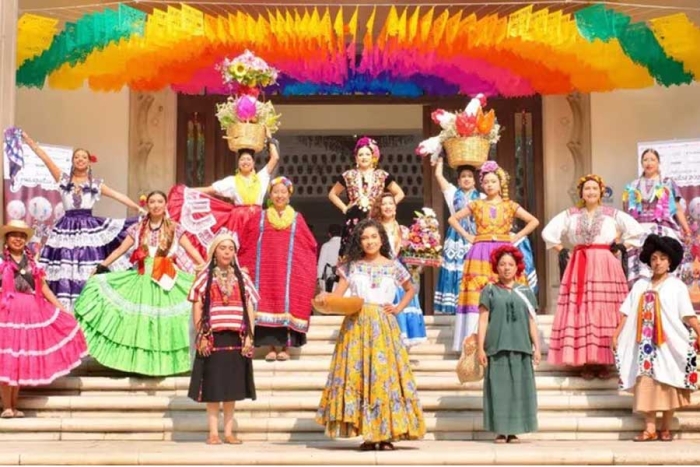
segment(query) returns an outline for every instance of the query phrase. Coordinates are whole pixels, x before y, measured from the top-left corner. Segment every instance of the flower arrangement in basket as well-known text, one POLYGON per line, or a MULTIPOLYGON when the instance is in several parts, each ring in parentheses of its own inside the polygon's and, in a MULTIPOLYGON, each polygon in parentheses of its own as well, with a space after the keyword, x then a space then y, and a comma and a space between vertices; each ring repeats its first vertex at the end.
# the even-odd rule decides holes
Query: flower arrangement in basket
POLYGON ((219 67, 225 84, 229 85, 232 94, 225 103, 217 104, 217 111, 216 115, 221 125, 222 129, 226 130, 229 147, 233 152, 242 149, 251 149, 257 152, 263 149, 266 135, 266 127, 272 133, 278 131, 280 115, 276 113, 271 101, 263 102, 258 99, 262 88, 276 83, 278 72, 275 68, 269 66, 265 61, 247 50, 242 54, 232 60, 225 59, 219 67))
POLYGON ((478 168, 487 160, 491 144, 497 144, 500 138, 500 126, 497 121, 494 109, 484 112, 483 108, 486 104, 486 97, 482 94, 478 94, 469 103, 465 109, 454 113, 439 109, 431 114, 432 121, 442 128, 440 134, 422 141, 416 149, 416 154, 420 156, 430 156, 432 161, 436 161, 444 147, 447 154, 448 163, 451 167, 455 168, 461 165, 472 165, 478 168))
POLYGON ((401 256, 403 261, 408 265, 415 266, 430 266, 439 267, 442 261, 441 252, 442 252, 441 239, 439 228, 439 223, 435 213, 431 208, 424 207, 421 212, 416 211, 414 221, 403 240, 401 256))

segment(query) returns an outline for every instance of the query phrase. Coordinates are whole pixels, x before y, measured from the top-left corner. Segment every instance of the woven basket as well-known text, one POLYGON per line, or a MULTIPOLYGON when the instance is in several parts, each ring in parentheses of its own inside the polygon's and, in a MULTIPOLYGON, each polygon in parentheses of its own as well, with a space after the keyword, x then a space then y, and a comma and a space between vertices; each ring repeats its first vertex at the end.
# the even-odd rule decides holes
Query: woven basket
POLYGON ((312 305, 315 310, 323 314, 334 315, 351 315, 359 312, 364 304, 364 300, 359 297, 340 297, 331 295, 326 297, 325 304, 321 305, 313 299, 312 301, 312 305))
POLYGON ((235 123, 227 127, 227 135, 223 137, 228 141, 229 150, 236 152, 242 149, 251 149, 256 152, 261 151, 264 147, 266 136, 265 126, 263 124, 243 123, 235 123))
POLYGON ((477 168, 481 167, 488 159, 490 148, 490 143, 488 139, 480 136, 472 136, 468 137, 463 137, 451 138, 444 141, 443 146, 447 154, 448 163, 450 167, 456 168, 462 165, 471 165, 477 168))
POLYGON ((478 347, 477 334, 473 334, 463 340, 462 349, 462 353, 456 367, 456 372, 460 383, 481 381, 484 377, 484 367, 478 362, 477 351, 478 347))

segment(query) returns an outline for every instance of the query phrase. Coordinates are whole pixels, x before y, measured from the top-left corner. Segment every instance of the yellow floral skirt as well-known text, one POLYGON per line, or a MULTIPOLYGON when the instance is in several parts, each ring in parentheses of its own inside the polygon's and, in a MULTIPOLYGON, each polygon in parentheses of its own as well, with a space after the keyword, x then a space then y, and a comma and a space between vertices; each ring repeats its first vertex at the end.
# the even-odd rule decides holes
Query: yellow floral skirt
POLYGON ((377 305, 365 305, 359 313, 346 317, 343 322, 335 348, 327 381, 316 417, 318 423, 325 426, 325 434, 332 438, 348 438, 360 436, 366 441, 376 443, 380 442, 422 438, 425 433, 425 424, 414 378, 410 366, 408 354, 401 342, 399 328, 395 317, 386 313, 377 305))

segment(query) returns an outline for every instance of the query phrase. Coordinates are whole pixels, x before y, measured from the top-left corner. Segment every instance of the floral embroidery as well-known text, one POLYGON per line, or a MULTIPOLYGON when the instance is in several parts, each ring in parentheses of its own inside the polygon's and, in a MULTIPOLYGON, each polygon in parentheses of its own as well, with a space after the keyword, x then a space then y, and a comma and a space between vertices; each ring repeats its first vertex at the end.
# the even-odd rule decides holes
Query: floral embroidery
POLYGON ((373 170, 371 176, 371 181, 367 184, 361 172, 355 169, 351 169, 342 174, 346 184, 347 192, 350 203, 355 203, 364 211, 368 211, 376 198, 380 196, 385 187, 386 180, 389 174, 382 170, 373 170))

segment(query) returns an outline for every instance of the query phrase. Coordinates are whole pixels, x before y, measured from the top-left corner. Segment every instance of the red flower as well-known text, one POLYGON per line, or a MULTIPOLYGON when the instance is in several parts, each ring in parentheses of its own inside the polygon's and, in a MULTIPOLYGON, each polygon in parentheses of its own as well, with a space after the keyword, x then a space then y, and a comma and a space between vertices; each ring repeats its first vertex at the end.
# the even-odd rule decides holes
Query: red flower
POLYGON ((460 136, 472 136, 476 128, 475 124, 466 114, 462 113, 456 117, 455 124, 457 131, 460 136))
POLYGON ((89 162, 92 163, 97 163, 98 159, 96 155, 91 153, 88 156, 89 162))

